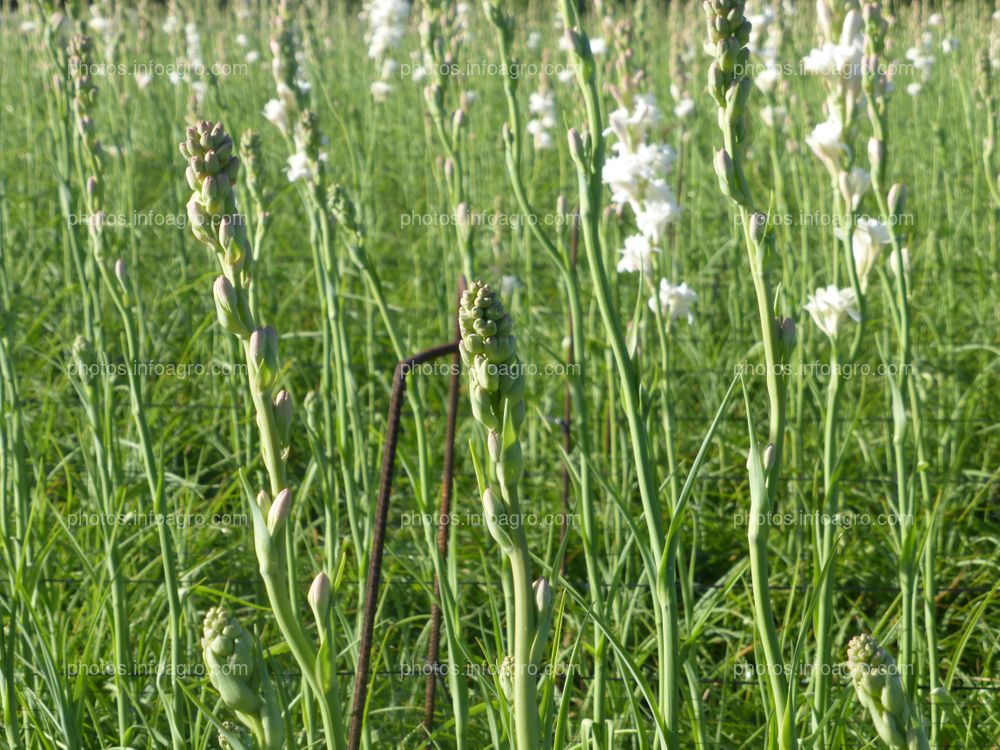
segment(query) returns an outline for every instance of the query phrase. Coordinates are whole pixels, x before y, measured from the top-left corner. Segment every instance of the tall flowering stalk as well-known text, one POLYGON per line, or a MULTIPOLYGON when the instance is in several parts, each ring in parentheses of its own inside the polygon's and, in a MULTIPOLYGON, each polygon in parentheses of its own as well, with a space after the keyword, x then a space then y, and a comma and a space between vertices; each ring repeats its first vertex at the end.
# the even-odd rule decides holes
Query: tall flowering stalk
POLYGON ((572 128, 568 133, 570 152, 577 171, 581 229, 596 300, 609 342, 618 377, 648 537, 641 550, 643 566, 656 594, 653 610, 658 646, 659 693, 658 710, 666 731, 666 742, 672 750, 679 747, 681 658, 676 578, 676 551, 680 536, 674 532, 681 508, 664 524, 664 510, 659 499, 659 482, 639 399, 639 378, 612 295, 611 286, 605 263, 600 227, 604 185, 602 175, 605 158, 605 143, 596 78, 596 67, 589 39, 579 25, 574 4, 563 0, 561 7, 567 43, 586 114, 584 135, 572 128))
POLYGON ((766 214, 754 211, 751 190, 743 169, 743 156, 747 141, 746 112, 752 81, 747 75, 751 24, 745 17, 743 0, 707 0, 704 4, 707 23, 706 50, 714 59, 709 68, 708 89, 719 108, 719 122, 724 144, 714 159, 721 192, 737 206, 757 302, 765 362, 769 412, 768 444, 760 449, 751 426, 749 461, 751 499, 748 535, 756 628, 762 645, 774 719, 772 729, 777 737, 777 744, 784 750, 797 747, 794 703, 775 625, 770 596, 767 543, 771 513, 776 506, 784 441, 788 362, 794 345, 795 327, 792 319, 778 317, 772 306, 771 274, 781 266, 766 214))
MULTIPOLYGON (((322 424, 315 454, 326 498, 336 498, 340 488, 344 495, 353 546, 358 553, 356 559, 359 582, 363 581, 367 565, 367 541, 364 526, 362 497, 367 485, 367 463, 361 436, 364 432, 346 324, 341 283, 342 276, 341 259, 335 252, 336 225, 326 204, 330 181, 318 118, 310 106, 310 86, 301 63, 304 58, 299 31, 295 22, 295 3, 291 0, 280 0, 275 18, 275 33, 271 40, 272 68, 277 97, 266 104, 264 114, 281 133, 288 149, 286 176, 295 185, 309 224, 309 236, 317 294, 322 313, 322 334, 323 356, 316 415, 322 424)), ((331 541, 328 564, 339 555, 340 536, 331 541)), ((339 517, 336 503, 326 509, 335 523, 339 517)), ((358 596, 363 599, 363 584, 359 583, 358 596)))
MULTIPOLYGON (((587 358, 585 354, 585 320, 576 259, 559 234, 554 238, 533 220, 525 222, 532 236, 558 270, 568 311, 570 335, 567 357, 575 366, 568 376, 576 447, 579 454, 578 474, 579 482, 578 508, 585 565, 591 604, 597 609, 603 606, 601 597, 604 581, 599 569, 598 531, 592 491, 592 441, 590 431, 590 407, 585 396, 587 379, 587 358)), ((533 217, 537 214, 528 195, 522 168, 522 156, 524 148, 521 108, 517 95, 517 62, 512 53, 514 19, 503 11, 499 4, 484 0, 484 12, 494 27, 501 66, 510 72, 504 83, 508 109, 508 119, 502 131, 507 175, 522 217, 533 217)), ((603 632, 595 622, 594 631, 594 666, 593 719, 599 728, 605 720, 606 653, 607 643, 603 632)))
POLYGON ((813 675, 813 729, 819 726, 829 707, 832 678, 832 626, 836 586, 835 529, 839 506, 838 465, 847 435, 840 435, 841 364, 855 359, 862 339, 868 273, 884 239, 881 226, 860 225, 855 214, 871 182, 869 174, 855 163, 852 142, 859 111, 864 101, 862 82, 864 43, 862 17, 854 0, 820 0, 818 19, 820 44, 802 60, 804 70, 821 78, 827 93, 825 105, 827 120, 816 127, 805 140, 829 174, 832 186, 831 215, 835 233, 835 247, 842 247, 843 263, 833 254, 832 273, 834 284, 816 292, 804 306, 830 341, 829 370, 823 428, 823 495, 817 499, 814 526, 814 582, 819 600, 813 616, 816 641, 813 675), (841 322, 849 318, 858 323, 850 337, 841 322), (841 265, 846 268, 848 284, 839 289, 841 265))
MULTIPOLYGON (((888 121, 888 88, 877 64, 884 56, 887 25, 877 4, 867 4, 864 13, 867 34, 865 91, 868 103, 868 117, 873 129, 870 151, 879 157, 872 163, 872 185, 877 205, 886 227, 886 242, 891 248, 890 269, 894 278, 891 283, 883 272, 886 307, 890 312, 898 336, 894 372, 889 378, 893 425, 892 456, 896 482, 895 512, 898 524, 895 539, 899 561, 902 618, 900 656, 904 687, 911 702, 917 693, 914 676, 918 600, 917 580, 922 571, 927 668, 931 690, 941 688, 936 621, 936 508, 927 473, 928 458, 924 442, 921 397, 910 371, 912 364, 909 300, 909 261, 899 229, 904 216, 906 189, 898 183, 888 187, 887 170, 889 154, 888 121), (914 470, 919 479, 920 496, 927 528, 918 529, 916 525, 916 488, 911 486, 914 470), (907 433, 911 428, 916 461, 913 469, 908 464, 907 433)), ((931 742, 937 742, 940 729, 940 713, 936 704, 931 705, 931 742)))
POLYGON ((536 686, 539 669, 544 656, 552 613, 552 597, 550 587, 545 577, 533 582, 519 486, 524 467, 519 435, 525 414, 525 376, 517 353, 512 321, 498 297, 488 285, 476 281, 462 296, 459 314, 462 360, 469 373, 469 389, 473 415, 487 431, 490 463, 494 467, 496 485, 480 476, 484 517, 489 532, 509 562, 513 578, 514 598, 513 642, 501 668, 501 679, 512 703, 513 750, 536 750, 540 745, 536 686))
POLYGON ((423 91, 426 109, 437 141, 443 153, 442 169, 449 208, 454 218, 455 240, 463 273, 467 279, 474 278, 473 235, 473 223, 470 217, 468 179, 465 160, 468 117, 473 98, 461 88, 461 78, 448 74, 458 63, 465 39, 464 21, 455 8, 441 0, 430 0, 423 4, 423 14, 420 26, 420 36, 423 59, 422 70, 431 72, 430 79, 423 91))
POLYGON ((240 341, 247 366, 248 384, 256 415, 261 455, 270 484, 250 501, 254 524, 254 543, 260 571, 276 623, 318 705, 328 750, 342 750, 345 746, 336 669, 331 667, 330 623, 322 612, 317 616, 324 645, 319 651, 305 632, 289 582, 295 569, 291 562, 290 533, 286 533, 293 498, 287 472, 293 410, 290 394, 279 387, 278 333, 271 327, 259 325, 249 305, 253 277, 254 257, 242 215, 237 211, 235 186, 241 162, 233 152, 233 141, 220 123, 202 122, 188 129, 186 141, 180 144, 181 153, 187 160, 186 178, 192 193, 186 210, 195 237, 216 253, 222 272, 212 287, 219 324, 240 341))

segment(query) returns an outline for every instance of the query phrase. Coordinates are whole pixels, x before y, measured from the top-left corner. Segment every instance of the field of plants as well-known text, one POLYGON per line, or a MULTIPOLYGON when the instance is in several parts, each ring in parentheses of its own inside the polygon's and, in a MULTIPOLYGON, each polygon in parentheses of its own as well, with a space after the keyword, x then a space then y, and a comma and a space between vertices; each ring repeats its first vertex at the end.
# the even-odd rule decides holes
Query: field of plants
POLYGON ((0 748, 679 750, 684 749, 1000 749, 1000 9, 987 2, 484 0, 202 0, 0 3, 0 748))

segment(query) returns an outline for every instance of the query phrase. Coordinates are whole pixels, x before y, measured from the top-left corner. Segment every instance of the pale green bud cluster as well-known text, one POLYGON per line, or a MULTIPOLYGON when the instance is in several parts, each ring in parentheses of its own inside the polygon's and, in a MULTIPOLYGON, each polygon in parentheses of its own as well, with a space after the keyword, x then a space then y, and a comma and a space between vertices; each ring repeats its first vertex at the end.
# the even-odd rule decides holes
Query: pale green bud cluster
POLYGON ((73 104, 76 128, 82 144, 86 151, 96 159, 102 158, 103 152, 96 136, 92 113, 97 98, 98 88, 94 83, 90 74, 92 62, 93 46, 91 38, 85 35, 76 35, 71 39, 68 49, 69 72, 72 77, 73 95, 73 104))
POLYGON ((263 178, 264 164, 262 156, 262 142, 259 133, 253 130, 247 130, 241 135, 239 152, 244 166, 246 177, 246 185, 250 195, 257 204, 263 204, 263 178))
POLYGON ((904 750, 926 750, 928 745, 924 732, 914 714, 903 687, 895 660, 871 635, 863 634, 851 639, 847 651, 848 667, 859 701, 868 709, 880 737, 889 747, 904 750))
POLYGON ((510 414, 515 430, 520 427, 524 414, 524 381, 521 365, 517 356, 512 322, 497 294, 488 285, 481 282, 474 282, 462 295, 459 316, 461 336, 460 349, 463 361, 469 371, 473 414, 489 430, 500 430, 506 412, 510 414))
POLYGON ((223 272, 212 286, 218 320, 225 330, 243 339, 250 336, 256 326, 249 308, 249 290, 253 258, 244 219, 237 209, 235 186, 241 163, 239 157, 235 155, 233 141, 220 123, 201 122, 188 128, 185 141, 178 147, 188 162, 185 175, 192 194, 187 204, 187 214, 194 236, 217 253, 223 272))
POLYGON ((705 0, 704 5, 707 27, 706 53, 714 58, 709 68, 707 89, 718 105, 718 124, 725 136, 726 146, 717 153, 714 164, 721 191, 737 204, 750 207, 751 203, 749 192, 742 170, 741 158, 747 135, 746 107, 752 85, 748 72, 750 54, 747 46, 752 25, 744 16, 745 1, 741 0, 705 0))
POLYGON ((488 450, 495 468, 500 494, 488 488, 482 497, 487 526, 491 535, 508 555, 515 547, 511 529, 519 527, 518 519, 511 518, 514 509, 518 483, 523 471, 523 459, 518 433, 525 414, 524 393, 524 376, 517 354, 511 319, 498 297, 488 285, 476 281, 462 295, 459 314, 461 338, 459 347, 463 361, 469 372, 470 394, 474 417, 488 429, 488 450))
POLYGON ((210 681, 227 707, 235 712, 241 721, 256 732, 264 749, 282 748, 284 740, 284 725, 258 644, 254 638, 225 607, 214 607, 207 612, 203 623, 202 650, 210 681))
POLYGON ((275 20, 276 32, 269 45, 272 56, 272 71, 278 95, 288 112, 290 119, 305 107, 306 103, 298 82, 299 70, 297 59, 298 45, 292 22, 293 4, 290 0, 281 0, 275 20))
POLYGON ((179 147, 188 164, 185 175, 192 194, 187 205, 187 211, 192 230, 197 239, 213 248, 220 256, 226 276, 236 285, 246 266, 252 261, 244 220, 237 210, 234 186, 239 172, 240 160, 234 153, 233 142, 221 123, 202 121, 188 129, 186 139, 179 147))

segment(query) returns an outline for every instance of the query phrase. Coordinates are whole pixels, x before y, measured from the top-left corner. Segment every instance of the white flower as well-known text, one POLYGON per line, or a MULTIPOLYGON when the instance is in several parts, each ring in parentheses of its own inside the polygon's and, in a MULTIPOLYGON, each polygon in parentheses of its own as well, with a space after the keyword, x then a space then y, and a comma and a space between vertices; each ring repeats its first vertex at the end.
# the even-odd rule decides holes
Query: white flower
POLYGON ((381 80, 377 80, 372 83, 370 87, 370 92, 373 98, 376 103, 381 103, 386 101, 391 93, 393 88, 389 83, 381 80))
POLYGON ((846 44, 838 44, 826 43, 822 47, 814 49, 801 61, 806 72, 834 78, 841 78, 851 81, 859 78, 861 74, 861 62, 863 54, 863 47, 856 40, 846 44))
POLYGON ((105 33, 111 26, 111 22, 107 19, 98 15, 96 15, 89 20, 88 25, 93 30, 98 33, 105 33))
POLYGON ((397 61, 390 58, 388 58, 383 61, 381 68, 381 78, 386 79, 393 77, 397 73, 399 66, 397 61))
POLYGON ((787 114, 786 108, 768 105, 761 109, 760 114, 762 120, 768 128, 773 129, 776 127, 783 127, 787 114))
POLYGON ((401 42, 406 30, 406 22, 410 12, 410 5, 404 0, 368 0, 362 15, 368 20, 369 30, 365 37, 368 47, 369 57, 374 60, 382 59, 388 51, 397 47, 401 42))
MULTIPOLYGON (((903 267, 905 272, 909 273, 911 268, 910 259, 908 248, 904 247, 899 249, 903 260, 903 267)), ((898 264, 895 252, 890 252, 888 265, 891 273, 894 275, 898 275, 898 264)))
POLYGON ((263 112, 264 117, 283 132, 288 132, 289 125, 287 108, 284 102, 280 99, 271 99, 265 105, 263 112))
POLYGON ((515 290, 523 287, 523 283, 515 275, 504 275, 501 279, 500 288, 501 294, 508 297, 513 294, 515 290))
POLYGON ((940 13, 933 13, 927 20, 928 25, 932 27, 936 27, 941 25, 943 19, 940 13))
MULTIPOLYGON (((308 155, 304 151, 299 151, 288 157, 286 172, 290 183, 300 180, 310 181, 313 176, 313 164, 308 155)), ((319 153, 319 161, 326 161, 326 153, 319 153)))
POLYGON ((146 88, 152 80, 153 75, 147 72, 140 72, 136 74, 135 79, 137 87, 141 90, 146 88))
POLYGON ((861 167, 854 167, 848 172, 842 173, 840 177, 840 187, 845 199, 849 201, 853 209, 857 209, 864 195, 870 187, 871 183, 871 179, 869 173, 861 167))
POLYGON ((556 112, 554 95, 548 91, 540 91, 529 94, 529 110, 532 115, 538 116, 541 120, 544 126, 550 128, 556 126, 556 112))
POLYGON ((168 73, 168 79, 172 85, 177 86, 183 80, 183 76, 179 72, 175 70, 170 70, 168 73))
POLYGON ((575 72, 572 67, 565 67, 560 70, 557 75, 557 79, 564 84, 568 84, 572 83, 575 77, 575 72))
POLYGON ((528 49, 533 50, 537 49, 541 42, 542 38, 540 33, 536 31, 532 31, 529 35, 527 39, 526 45, 528 49))
POLYGON ((959 44, 959 40, 955 38, 947 38, 942 40, 941 44, 942 50, 944 54, 950 54, 958 49, 959 44))
POLYGON ((912 97, 919 95, 922 89, 922 84, 918 82, 913 82, 908 84, 906 88, 907 93, 912 97))
POLYGON ((837 119, 831 119, 816 126, 810 135, 806 137, 806 142, 818 158, 834 173, 838 173, 841 156, 849 151, 842 139, 842 125, 837 119))
POLYGON ((804 309, 809 312, 819 329, 832 339, 836 337, 841 324, 847 316, 857 322, 861 320, 860 312, 857 307, 857 300, 854 290, 850 288, 839 289, 831 285, 824 288, 817 289, 816 293, 809 298, 804 309))
POLYGON ((247 47, 249 44, 249 39, 245 34, 241 33, 234 38, 237 44, 242 47, 247 47))
POLYGON ((30 20, 28 20, 23 22, 18 26, 20 33, 25 34, 29 34, 34 32, 37 26, 35 22, 30 20))
POLYGON ((604 39, 599 37, 589 39, 591 51, 591 53, 595 56, 603 55, 606 51, 606 43, 604 39))
POLYGON ((413 68, 411 76, 414 82, 418 82, 422 80, 426 77, 427 73, 427 68, 423 65, 418 65, 413 68))
POLYGON ((618 156, 614 156, 606 159, 602 171, 602 179, 612 190, 612 201, 617 204, 630 203, 635 204, 641 199, 640 182, 642 170, 638 161, 634 155, 626 153, 618 156))
POLYGON ((696 108, 694 100, 688 96, 684 96, 678 103, 673 110, 676 117, 680 119, 686 119, 694 113, 696 108))
POLYGON ((754 76, 754 83, 764 94, 768 94, 772 92, 780 79, 780 69, 772 62, 768 61, 764 67, 754 76))
POLYGON ((852 250, 856 269, 862 289, 866 289, 868 273, 875 264, 881 251, 881 246, 890 243, 888 227, 880 221, 872 219, 863 218, 858 221, 855 230, 852 235, 852 250))
POLYGON ((245 56, 245 60, 247 63, 254 64, 260 60, 260 55, 259 51, 255 50, 249 50, 245 56))
POLYGON ((622 256, 617 266, 617 272, 622 273, 629 273, 640 272, 647 275, 652 274, 652 254, 660 252, 659 248, 652 245, 647 237, 640 235, 633 235, 625 239, 625 246, 620 252, 622 256))
POLYGON ((697 299, 697 295, 686 283, 682 283, 678 286, 674 285, 666 279, 660 279, 658 295, 650 298, 648 304, 651 310, 655 312, 658 302, 661 312, 668 315, 671 322, 680 317, 685 317, 689 325, 693 324, 694 317, 691 308, 697 299))
POLYGON ((681 209, 675 198, 674 193, 664 179, 654 181, 647 186, 641 209, 636 212, 636 223, 641 233, 655 242, 659 242, 665 232, 667 224, 677 221, 680 215, 681 209))
POLYGON ((527 123, 526 129, 533 137, 534 149, 539 150, 551 148, 554 144, 553 138, 548 131, 556 125, 556 113, 554 96, 551 91, 540 90, 529 95, 529 110, 535 117, 527 123))
POLYGON ((174 15, 168 15, 165 19, 162 29, 165 34, 171 34, 177 31, 179 24, 177 17, 174 15))
POLYGON ((526 128, 527 132, 533 136, 533 145, 536 150, 544 150, 550 148, 555 144, 549 130, 541 120, 533 119, 527 123, 526 128))

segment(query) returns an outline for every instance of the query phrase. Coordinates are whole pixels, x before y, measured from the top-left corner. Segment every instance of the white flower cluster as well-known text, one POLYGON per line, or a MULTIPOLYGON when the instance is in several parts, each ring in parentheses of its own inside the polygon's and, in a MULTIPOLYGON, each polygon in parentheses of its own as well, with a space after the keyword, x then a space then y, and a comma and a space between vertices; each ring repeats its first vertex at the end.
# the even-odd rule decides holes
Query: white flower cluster
POLYGON ((655 310, 658 303, 662 313, 672 322, 678 318, 684 317, 689 325, 693 324, 694 316, 691 308, 697 299, 697 294, 685 283, 674 285, 666 279, 661 279, 659 284, 658 295, 651 297, 648 304, 651 310, 655 310))
POLYGON ((818 3, 820 28, 826 41, 812 50, 802 61, 803 68, 806 72, 823 77, 829 93, 826 106, 828 114, 827 121, 818 125, 806 140, 813 152, 827 167, 835 178, 840 174, 840 157, 849 151, 844 139, 844 130, 849 127, 864 98, 862 90, 862 64, 864 53, 863 19, 858 11, 850 10, 845 17, 838 42, 829 41, 832 37, 831 21, 828 14, 823 12, 826 4, 822 0, 818 3))
MULTIPOLYGON (((854 262, 861 288, 863 293, 867 288, 867 281, 869 273, 875 265, 880 255, 883 246, 890 243, 890 237, 887 225, 877 219, 861 218, 857 222, 851 237, 851 243, 854 262)), ((837 230, 836 234, 841 240, 845 239, 845 233, 841 230, 837 230)))
POLYGON ((542 150, 551 148, 554 142, 550 131, 557 125, 555 99, 552 90, 541 89, 531 94, 529 100, 529 109, 532 116, 526 126, 527 131, 533 138, 534 150, 542 150))
POLYGON ((390 94, 393 88, 387 79, 395 72, 397 65, 391 56, 403 39, 410 12, 410 4, 405 0, 368 0, 360 17, 368 22, 368 30, 365 36, 369 57, 381 64, 381 78, 371 85, 371 94, 377 102, 384 101, 390 94))
MULTIPOLYGON (((622 107, 610 114, 607 135, 613 134, 616 139, 612 146, 614 155, 606 160, 602 174, 603 180, 611 189, 613 202, 620 207, 627 204, 633 209, 640 233, 648 241, 651 253, 664 234, 667 225, 679 219, 680 208, 670 187, 666 181, 676 157, 672 148, 665 144, 650 143, 647 138, 650 128, 660 120, 661 114, 651 95, 635 96, 632 112, 622 107)), ((620 272, 642 270, 627 262, 625 257, 619 267, 620 272)))
POLYGON ((754 66, 753 80, 758 89, 764 94, 768 102, 760 111, 761 119, 768 128, 782 127, 787 117, 787 110, 774 103, 775 93, 782 76, 782 69, 778 59, 782 36, 782 32, 775 10, 767 5, 757 12, 755 7, 748 2, 746 16, 752 27, 747 47, 750 52, 760 63, 754 66))
POLYGON ((839 289, 834 285, 819 289, 809 298, 805 307, 820 330, 832 339, 836 339, 841 323, 849 317, 858 323, 861 319, 856 294, 852 288, 839 289))
POLYGON ((933 72, 934 59, 934 33, 925 30, 921 35, 919 44, 909 48, 905 55, 919 75, 920 81, 914 80, 907 85, 906 90, 910 96, 917 96, 921 92, 923 84, 930 80, 933 72))

